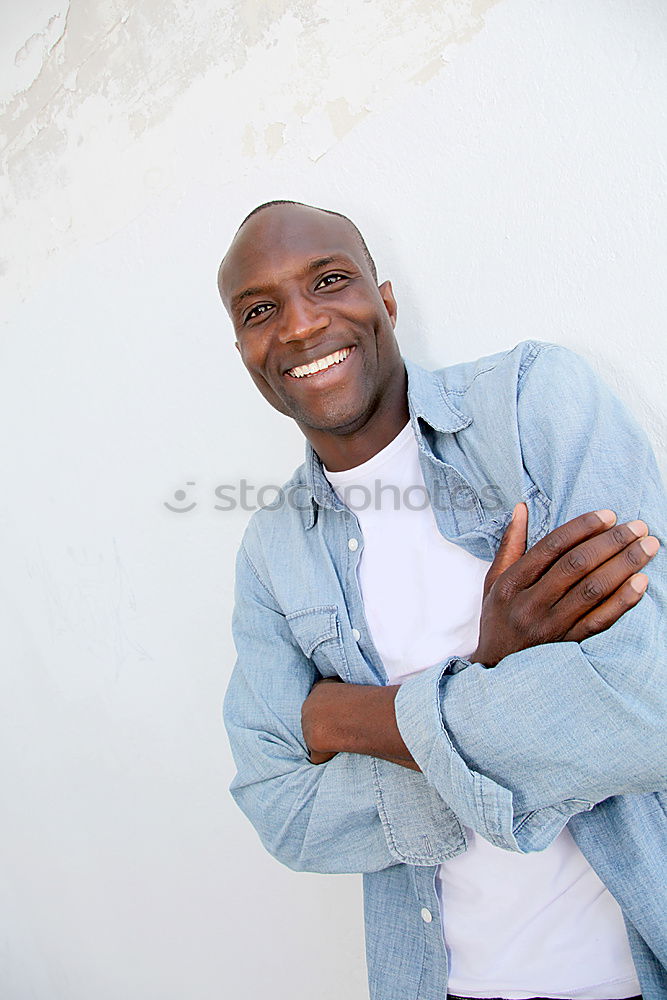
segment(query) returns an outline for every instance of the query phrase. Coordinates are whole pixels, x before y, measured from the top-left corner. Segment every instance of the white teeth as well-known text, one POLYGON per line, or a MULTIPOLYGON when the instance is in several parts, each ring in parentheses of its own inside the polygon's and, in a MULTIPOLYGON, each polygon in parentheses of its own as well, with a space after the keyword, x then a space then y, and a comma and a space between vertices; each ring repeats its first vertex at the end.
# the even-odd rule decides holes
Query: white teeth
POLYGON ((351 352, 351 348, 340 349, 327 356, 305 365, 295 367, 286 372, 292 377, 299 378, 309 376, 318 372, 323 371, 334 365, 339 363, 347 358, 351 352))

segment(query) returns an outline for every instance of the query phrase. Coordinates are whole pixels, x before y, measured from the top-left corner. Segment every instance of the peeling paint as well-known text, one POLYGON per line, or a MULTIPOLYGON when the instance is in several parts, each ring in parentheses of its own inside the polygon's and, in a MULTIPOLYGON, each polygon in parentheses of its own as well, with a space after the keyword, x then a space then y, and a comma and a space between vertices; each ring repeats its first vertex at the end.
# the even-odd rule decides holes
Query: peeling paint
POLYGON ((442 56, 438 56, 411 77, 413 82, 420 85, 428 82, 434 77, 443 69, 445 62, 442 56))
POLYGON ((0 92, 12 90, 16 92, 27 90, 40 73, 45 59, 54 50, 61 40, 66 30, 69 5, 67 0, 55 1, 47 8, 39 9, 39 3, 33 3, 22 7, 18 5, 3 11, 3 34, 6 45, 15 45, 15 54, 12 61, 13 67, 8 61, 3 67, 0 77, 0 92), (36 29, 28 33, 31 27, 36 29))
POLYGON ((242 152, 245 157, 250 158, 255 157, 256 151, 255 133, 251 124, 247 124, 243 133, 242 140, 242 152))
POLYGON ((1 174, 5 175, 1 240, 20 248, 7 275, 24 294, 47 259, 87 239, 103 239, 138 215, 161 188, 144 181, 156 159, 186 170, 186 135, 191 134, 214 93, 221 134, 220 169, 224 176, 241 155, 254 160, 279 156, 286 147, 303 148, 312 162, 320 158, 367 116, 378 112, 399 90, 421 85, 443 68, 442 54, 449 46, 471 38, 483 25, 485 12, 500 0, 372 0, 342 3, 332 0, 241 0, 222 6, 211 0, 192 5, 173 0, 130 3, 126 0, 99 0, 94 4, 66 4, 18 48, 23 60, 36 51, 41 61, 31 85, 8 94, 0 107, 1 174), (54 227, 47 221, 55 217, 71 219, 71 225, 54 227))
POLYGON ((269 156, 274 156, 284 144, 284 139, 286 124, 281 122, 273 122, 265 129, 265 136, 266 148, 269 156))
POLYGON ((328 103, 326 111, 331 123, 336 138, 340 139, 346 134, 360 121, 369 113, 367 108, 363 108, 356 112, 352 110, 348 101, 344 98, 339 98, 328 103))

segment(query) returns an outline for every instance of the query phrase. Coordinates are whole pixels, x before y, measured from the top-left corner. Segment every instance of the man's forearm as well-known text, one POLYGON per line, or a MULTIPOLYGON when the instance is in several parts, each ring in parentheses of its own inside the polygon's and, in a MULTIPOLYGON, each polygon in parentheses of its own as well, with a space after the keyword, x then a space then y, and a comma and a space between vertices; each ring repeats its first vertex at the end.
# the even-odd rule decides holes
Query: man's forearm
MULTIPOLYGON (((519 503, 485 579, 480 631, 480 645, 470 659, 483 666, 492 667, 509 654, 551 642, 578 642, 606 629, 640 600, 648 580, 645 574, 635 572, 652 558, 659 546, 657 539, 646 537, 649 527, 641 520, 618 526, 613 511, 596 511, 581 515, 558 527, 526 553, 527 529, 527 508, 519 503), (591 593, 597 594, 597 605, 591 610, 591 593), (594 575, 604 563, 606 576, 594 575), (535 623, 541 623, 537 634, 535 623)), ((325 678, 316 683, 302 708, 302 727, 312 763, 324 763, 339 751, 378 757, 419 770, 398 729, 394 703, 399 687, 394 685, 383 687, 347 684, 336 678, 325 678)))
POLYGON ((302 714, 303 733, 314 761, 325 759, 339 751, 378 757, 415 770, 420 770, 402 739, 396 722, 394 702, 399 685, 381 687, 343 683, 319 682, 313 688, 303 707, 302 714))

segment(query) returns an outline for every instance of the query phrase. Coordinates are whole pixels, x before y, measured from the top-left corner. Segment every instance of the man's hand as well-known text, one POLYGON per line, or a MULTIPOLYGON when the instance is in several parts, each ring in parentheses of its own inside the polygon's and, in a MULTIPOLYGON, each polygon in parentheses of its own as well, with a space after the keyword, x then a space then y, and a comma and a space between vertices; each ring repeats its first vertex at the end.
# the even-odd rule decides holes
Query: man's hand
POLYGON ((648 535, 648 527, 642 520, 616 525, 613 511, 588 512, 553 530, 526 552, 527 510, 525 504, 518 504, 485 580, 478 647, 469 659, 491 668, 509 654, 530 647, 556 641, 581 641, 607 629, 640 600, 648 584, 648 578, 640 571, 660 549, 658 539, 648 535))
MULTIPOLYGON (((566 641, 579 642, 608 628, 639 601, 649 581, 639 570, 658 552, 659 544, 642 520, 616 526, 613 511, 589 512, 559 526, 526 551, 528 513, 525 504, 518 504, 496 555, 486 575, 478 647, 469 660, 490 667, 512 652, 549 642, 566 641)), ((327 678, 316 682, 302 707, 302 728, 312 763, 325 763, 341 750, 378 757, 419 771, 396 725, 394 702, 399 686, 375 686, 335 683, 339 678, 327 678)))

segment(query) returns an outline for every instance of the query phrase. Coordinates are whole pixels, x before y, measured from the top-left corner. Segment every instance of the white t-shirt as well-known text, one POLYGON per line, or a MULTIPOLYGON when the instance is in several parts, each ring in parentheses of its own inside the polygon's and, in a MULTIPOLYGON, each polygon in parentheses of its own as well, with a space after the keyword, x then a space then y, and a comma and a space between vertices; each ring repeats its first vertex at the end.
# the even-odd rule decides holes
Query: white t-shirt
MULTIPOLYGON (((439 866, 437 880, 449 969, 449 992, 468 997, 507 997, 511 1000, 539 996, 585 1000, 614 1000, 640 993, 620 908, 583 856, 566 827, 545 851, 524 855, 499 849, 466 827, 468 850, 439 866)), ((484 578, 489 564, 444 539, 438 531, 420 468, 416 438, 409 423, 390 444, 363 465, 341 472, 324 471, 336 492, 359 518, 364 544, 357 572, 368 626, 391 683, 397 682, 452 655, 469 656, 477 644, 484 578)))

